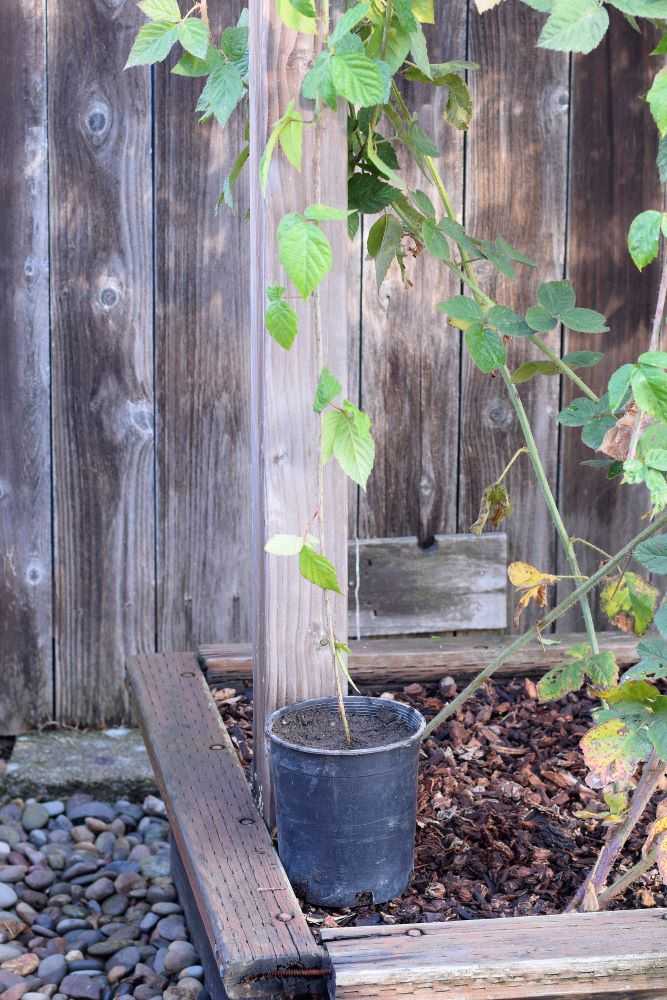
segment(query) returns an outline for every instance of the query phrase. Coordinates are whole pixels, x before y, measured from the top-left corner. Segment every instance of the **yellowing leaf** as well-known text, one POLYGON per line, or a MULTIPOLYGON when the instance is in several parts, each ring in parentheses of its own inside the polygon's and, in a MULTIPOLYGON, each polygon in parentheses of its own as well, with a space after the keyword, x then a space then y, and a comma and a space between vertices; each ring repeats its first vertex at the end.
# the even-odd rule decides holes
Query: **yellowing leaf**
POLYGON ((667 831, 667 816, 662 816, 654 821, 649 828, 646 840, 643 849, 644 854, 648 853, 656 839, 667 831))
POLYGON ((471 527, 471 532, 477 535, 482 534, 487 523, 490 523, 491 527, 496 528, 512 513, 512 503, 504 484, 496 482, 487 487, 484 491, 477 520, 471 527))
POLYGON ((621 719, 611 719, 590 730, 582 739, 580 743, 586 764, 590 772, 586 782, 592 787, 602 788, 615 782, 626 783, 631 779, 639 762, 647 758, 651 748, 649 743, 640 733, 626 725, 621 719))
POLYGON ((516 588, 521 589, 532 588, 544 584, 549 584, 557 581, 558 577, 540 570, 530 564, 523 562, 512 562, 508 568, 508 577, 510 581, 516 588))
POLYGON ((626 572, 620 581, 616 578, 610 580, 601 592, 601 606, 603 611, 615 626, 626 632, 632 631, 637 635, 644 635, 652 621, 658 597, 658 591, 636 573, 626 572))

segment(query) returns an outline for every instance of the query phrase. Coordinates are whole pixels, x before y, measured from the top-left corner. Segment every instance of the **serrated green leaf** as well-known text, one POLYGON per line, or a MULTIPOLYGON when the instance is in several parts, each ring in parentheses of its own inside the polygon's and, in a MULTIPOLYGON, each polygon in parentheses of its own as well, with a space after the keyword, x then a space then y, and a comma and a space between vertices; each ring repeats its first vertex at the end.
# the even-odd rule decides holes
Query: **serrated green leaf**
POLYGON ((181 14, 177 0, 142 0, 137 5, 147 17, 154 21, 166 23, 178 23, 181 19, 181 14))
POLYGON ((347 221, 347 231, 350 239, 354 239, 359 229, 360 223, 360 213, 357 211, 352 211, 348 214, 347 221))
POLYGON ((538 699, 543 702, 555 700, 562 697, 566 694, 580 690, 584 682, 584 672, 581 660, 571 660, 554 667, 545 674, 537 684, 538 699))
POLYGON ((663 369, 667 368, 667 352, 658 350, 656 351, 650 351, 642 353, 639 357, 638 360, 641 365, 646 365, 663 369))
POLYGON ((440 155, 439 148, 431 137, 414 121, 410 127, 405 137, 405 141, 409 148, 424 156, 436 157, 440 155))
POLYGON ((591 449, 596 450, 601 446, 607 431, 616 426, 616 420, 613 416, 596 415, 594 418, 586 423, 583 428, 581 438, 583 443, 591 449))
POLYGON ((362 107, 368 107, 383 102, 385 94, 385 82, 382 74, 377 64, 362 52, 338 52, 331 57, 331 76, 336 92, 352 104, 362 107))
POLYGON ((522 364, 513 372, 511 381, 515 384, 523 384, 539 374, 550 376, 554 376, 559 374, 559 369, 557 365, 551 362, 545 361, 530 361, 522 364))
POLYGON ((209 31, 208 27, 202 20, 195 17, 189 17, 181 22, 178 26, 178 39, 183 48, 192 55, 200 59, 206 59, 209 47, 210 41, 209 31))
POLYGON ((585 397, 580 397, 571 401, 569 405, 560 412, 558 416, 558 422, 565 426, 576 427, 583 426, 589 422, 596 414, 595 403, 591 400, 585 397))
POLYGON ((584 662, 584 669, 593 686, 599 688, 608 688, 618 683, 619 669, 614 654, 610 652, 603 652, 588 657, 584 662))
POLYGON ((663 640, 667 639, 667 603, 663 603, 655 614, 653 623, 658 630, 663 640))
POLYGON ((349 32, 368 15, 369 9, 369 4, 364 2, 355 4, 344 13, 337 22, 329 38, 329 48, 335 48, 344 36, 349 32))
POLYGON ((639 409, 667 422, 667 375, 659 369, 646 366, 636 370, 632 376, 631 383, 633 395, 639 409))
POLYGON ((445 77, 440 78, 440 84, 448 86, 448 97, 445 109, 445 117, 449 124, 461 131, 467 130, 472 120, 473 112, 473 104, 469 89, 464 79, 456 74, 449 74, 445 77))
POLYGON ((321 222, 326 221, 344 221, 349 213, 345 210, 322 204, 313 204, 306 208, 303 214, 305 218, 311 221, 321 222))
POLYGON ((323 368, 320 374, 313 404, 313 408, 316 413, 320 413, 339 395, 342 390, 342 386, 335 376, 327 368, 323 368))
POLYGON ((644 566, 650 572, 662 575, 667 574, 667 534, 662 534, 648 539, 638 545, 634 552, 634 558, 644 566))
POLYGON ((550 16, 544 26, 538 40, 538 47, 566 52, 589 53, 600 43, 609 26, 609 16, 606 8, 595 0, 554 0, 550 16))
POLYGON ((285 350, 290 350, 298 331, 298 319, 294 308, 287 302, 279 298, 270 302, 265 311, 265 327, 274 340, 285 350))
POLYGON ((539 286, 537 296, 538 302, 552 317, 557 318, 564 312, 573 308, 575 304, 575 293, 570 281, 551 281, 543 283, 539 286))
POLYGON ((264 550, 269 554, 281 556, 289 556, 298 555, 303 547, 304 541, 302 536, 286 534, 275 534, 265 543, 264 550))
POLYGON ((181 57, 171 70, 171 74, 192 78, 197 78, 209 75, 213 68, 214 64, 209 61, 211 54, 219 59, 219 54, 211 47, 206 59, 200 59, 192 55, 188 52, 184 52, 181 57))
POLYGON ((438 259, 445 260, 450 260, 449 245, 441 230, 432 218, 427 218, 422 226, 422 236, 426 250, 438 259))
POLYGON ((661 138, 667 134, 667 69, 664 68, 659 71, 654 79, 653 83, 647 94, 646 99, 649 104, 652 116, 657 126, 661 138))
POLYGON ((426 39, 420 25, 416 25, 416 30, 411 31, 409 35, 410 45, 410 53, 415 64, 427 78, 431 79, 431 72, 430 63, 428 55, 426 39))
POLYGON ((553 317, 549 311, 542 306, 537 305, 529 308, 526 314, 526 323, 533 331, 547 333, 557 325, 557 319, 553 317))
POLYGON ((137 34, 125 65, 125 69, 139 65, 148 65, 163 61, 167 56, 177 39, 177 30, 173 23, 165 22, 150 21, 142 26, 137 34))
POLYGON ((592 367, 598 363, 604 356, 601 352, 581 351, 569 352, 563 356, 562 360, 571 367, 575 369, 592 367))
POLYGON ((236 64, 242 76, 247 75, 248 49, 248 39, 249 33, 246 25, 240 23, 236 26, 229 26, 222 33, 220 40, 220 47, 225 56, 232 62, 236 64))
POLYGON ((348 205, 350 209, 354 209, 364 214, 375 214, 381 211, 393 202, 401 194, 398 190, 379 178, 369 174, 355 173, 348 179, 348 205))
POLYGON ((662 213, 655 210, 647 210, 636 216, 631 225, 628 234, 628 247, 631 258, 640 271, 657 257, 659 249, 660 235, 662 219, 662 213))
POLYGON ((280 262, 301 296, 305 299, 315 290, 331 268, 332 260, 331 246, 326 236, 318 226, 297 213, 287 213, 281 220, 277 229, 278 254, 280 262))
POLYGON ((402 225, 391 215, 386 214, 380 217, 373 225, 369 231, 367 246, 369 255, 375 262, 376 280, 379 287, 384 280, 390 265, 396 256, 400 249, 402 234, 402 225))
POLYGON ((566 328, 573 331, 585 333, 600 333, 607 332, 609 328, 606 324, 605 317, 597 311, 585 308, 573 307, 562 312, 560 316, 561 321, 566 328))
POLYGON ((483 319, 483 314, 479 306, 475 300, 469 297, 457 295, 443 302, 439 303, 437 307, 438 311, 445 313, 451 325, 455 326, 462 330, 466 330, 470 325, 477 325, 481 323, 483 319))
POLYGON ((201 112, 203 120, 213 115, 221 126, 225 126, 231 115, 246 93, 244 83, 238 70, 233 64, 226 62, 216 66, 210 75, 197 104, 197 110, 201 112))
POLYGON ((337 593, 341 593, 335 568, 329 560, 309 546, 304 544, 299 553, 299 566, 302 577, 324 590, 330 590, 337 593))
POLYGON ((314 19, 316 16, 316 10, 312 0, 289 0, 290 4, 294 7, 297 12, 305 18, 310 19, 314 19))
POLYGON ((488 313, 486 319, 487 323, 495 327, 500 334, 506 336, 513 336, 524 337, 533 335, 533 331, 521 316, 508 307, 496 305, 488 313))
POLYGON ((429 197, 422 190, 416 190, 413 194, 413 198, 418 210, 430 219, 435 219, 435 209, 429 197))
POLYGON ((613 373, 609 380, 608 386, 609 406, 612 412, 618 410, 624 401, 630 387, 630 383, 636 366, 632 364, 627 364, 622 366, 613 373))
MULTIPOLYGON (((639 662, 624 673, 623 680, 656 679, 667 677, 667 641, 663 638, 648 637, 641 640, 637 647, 637 653, 640 657, 639 662)), ((658 625, 658 618, 663 610, 664 605, 655 616, 656 625, 658 625)), ((661 619, 662 627, 658 626, 663 636, 664 619, 661 619)))
POLYGON ((603 589, 600 596, 602 610, 612 622, 625 631, 631 630, 637 635, 643 635, 651 623, 656 605, 658 591, 636 573, 626 572, 620 582, 613 578, 603 589))
POLYGON ((325 463, 331 456, 335 457, 344 472, 364 490, 374 462, 375 448, 371 432, 371 425, 369 416, 345 399, 342 410, 327 410, 323 417, 323 438, 322 459, 325 463))
POLYGON ((467 327, 464 332, 464 340, 469 353, 475 364, 483 373, 488 374, 504 364, 506 360, 506 353, 505 348, 497 334, 493 331, 488 329, 477 323, 467 327))
POLYGON ((276 10, 281 21, 289 28, 294 31, 304 34, 315 34, 317 29, 317 24, 316 19, 305 17, 300 13, 296 9, 290 2, 290 0, 276 0, 276 10))
POLYGON ((297 170, 301 171, 303 129, 304 127, 301 113, 295 109, 285 116, 283 125, 278 134, 278 142, 289 163, 297 170))
POLYGON ((459 223, 452 219, 445 217, 437 224, 443 233, 455 242, 463 252, 472 257, 479 256, 479 242, 470 237, 459 223))
POLYGON ((331 56, 327 50, 319 54, 310 70, 306 74, 302 82, 301 93, 306 100, 321 100, 333 110, 336 110, 337 104, 336 92, 331 75, 331 56))

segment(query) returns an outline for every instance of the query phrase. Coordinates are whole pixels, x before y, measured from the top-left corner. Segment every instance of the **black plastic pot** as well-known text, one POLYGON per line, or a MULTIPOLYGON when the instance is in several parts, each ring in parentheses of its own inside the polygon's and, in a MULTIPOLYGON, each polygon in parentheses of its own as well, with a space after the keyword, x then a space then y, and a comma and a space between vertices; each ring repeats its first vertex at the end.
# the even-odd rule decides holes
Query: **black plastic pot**
POLYGON ((414 732, 401 742, 367 749, 327 750, 294 745, 272 732, 274 723, 296 707, 337 705, 334 698, 314 699, 278 710, 267 721, 277 822, 279 855, 296 892, 312 904, 339 907, 350 906, 369 895, 376 904, 400 895, 408 886, 413 864, 416 817, 417 771, 420 740, 426 722, 420 713, 411 707, 389 700, 366 697, 345 698, 347 716, 391 711, 408 723, 414 732))

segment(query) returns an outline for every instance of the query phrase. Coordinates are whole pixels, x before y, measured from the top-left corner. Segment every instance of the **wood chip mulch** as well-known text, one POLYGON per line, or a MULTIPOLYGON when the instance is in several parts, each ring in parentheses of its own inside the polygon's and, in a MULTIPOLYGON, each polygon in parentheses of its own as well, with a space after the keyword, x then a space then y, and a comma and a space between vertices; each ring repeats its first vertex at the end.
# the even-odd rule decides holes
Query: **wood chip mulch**
MULTIPOLYGON (((601 809, 599 794, 585 786, 585 769, 578 743, 590 724, 592 701, 574 695, 554 704, 540 705, 532 679, 490 682, 423 746, 418 797, 418 822, 415 867, 411 885, 403 896, 380 906, 361 906, 341 911, 303 907, 313 927, 437 921, 562 912, 592 864, 607 829, 600 822, 575 818, 575 811, 601 809)), ((252 761, 252 703, 250 690, 223 689, 213 693, 244 767, 252 761)), ((457 693, 453 678, 444 678, 439 685, 410 684, 396 693, 365 689, 364 693, 381 694, 413 705, 430 718, 457 693)), ((667 906, 667 892, 656 872, 650 872, 611 905, 618 908, 667 906)), ((639 859, 643 837, 636 831, 625 850, 624 869, 639 859)), ((640 831, 655 817, 652 806, 640 831)))

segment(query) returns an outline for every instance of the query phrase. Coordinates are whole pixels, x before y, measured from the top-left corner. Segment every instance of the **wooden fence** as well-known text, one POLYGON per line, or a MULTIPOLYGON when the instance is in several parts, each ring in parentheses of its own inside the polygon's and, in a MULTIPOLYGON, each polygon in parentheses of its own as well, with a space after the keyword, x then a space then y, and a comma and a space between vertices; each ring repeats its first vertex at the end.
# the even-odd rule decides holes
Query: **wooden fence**
MULTIPOLYGON (((196 124, 193 110, 200 83, 169 75, 168 69, 121 71, 140 17, 131 0, 24 0, 1 13, 0 54, 7 84, 0 112, 2 198, 0 225, 2 364, 0 371, 0 733, 51 720, 92 725, 123 721, 129 715, 123 661, 129 652, 193 648, 197 641, 244 640, 248 633, 249 433, 248 400, 248 233, 243 217, 215 214, 215 200, 243 135, 240 120, 226 130, 196 124)), ((443 124, 439 100, 421 107, 422 122, 441 141, 450 188, 471 232, 484 238, 501 234, 538 261, 540 278, 572 277, 580 303, 604 311, 611 320, 606 359, 593 374, 594 387, 646 342, 656 275, 635 272, 624 249, 626 229, 636 212, 661 203, 654 162, 656 138, 642 97, 649 84, 651 39, 644 40, 617 16, 606 40, 592 55, 575 59, 534 49, 541 17, 513 0, 480 18, 463 0, 450 0, 440 28, 429 30, 433 60, 467 56, 483 67, 472 79, 477 116, 465 140, 443 124)), ((434 263, 415 262, 410 289, 394 274, 379 293, 358 241, 350 248, 347 328, 353 362, 349 383, 376 425, 377 463, 367 494, 352 498, 350 534, 368 538, 413 534, 424 544, 436 533, 467 531, 477 513, 480 495, 518 445, 519 432, 500 383, 475 371, 433 307, 455 289, 434 263)), ((612 549, 627 537, 641 514, 641 499, 611 482, 599 490, 599 473, 579 467, 584 455, 575 431, 560 433, 553 417, 571 391, 554 379, 540 379, 522 389, 570 532, 612 549)), ((510 554, 550 568, 557 564, 554 534, 526 467, 511 479, 516 515, 509 525, 510 554)), ((510 304, 531 304, 536 275, 526 271, 515 284, 489 276, 491 290, 510 304)), ((238 16, 238 1, 215 0, 212 13, 223 24, 238 16)), ((590 347, 591 337, 567 333, 566 349, 590 347)), ((418 106, 430 92, 414 83, 407 94, 418 106)), ((580 626, 576 615, 563 628, 580 626)))

